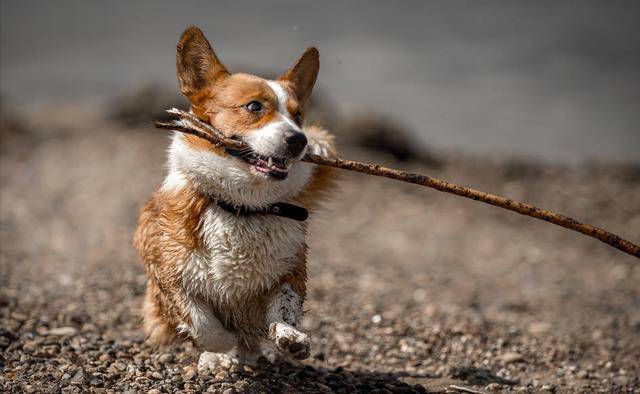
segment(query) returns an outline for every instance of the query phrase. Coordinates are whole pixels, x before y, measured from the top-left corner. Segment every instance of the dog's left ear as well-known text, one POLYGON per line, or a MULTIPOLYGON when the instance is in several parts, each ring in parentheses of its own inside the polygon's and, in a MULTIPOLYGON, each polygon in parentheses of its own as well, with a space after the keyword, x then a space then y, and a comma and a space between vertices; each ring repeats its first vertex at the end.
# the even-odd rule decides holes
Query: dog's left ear
POLYGON ((285 73, 278 77, 278 81, 289 82, 298 100, 303 107, 310 96, 316 80, 319 70, 319 51, 314 47, 310 47, 299 58, 285 73))
POLYGON ((192 26, 185 30, 180 38, 177 47, 176 62, 178 78, 181 92, 191 100, 199 94, 202 90, 216 81, 229 75, 225 66, 221 63, 204 34, 199 28, 192 26))

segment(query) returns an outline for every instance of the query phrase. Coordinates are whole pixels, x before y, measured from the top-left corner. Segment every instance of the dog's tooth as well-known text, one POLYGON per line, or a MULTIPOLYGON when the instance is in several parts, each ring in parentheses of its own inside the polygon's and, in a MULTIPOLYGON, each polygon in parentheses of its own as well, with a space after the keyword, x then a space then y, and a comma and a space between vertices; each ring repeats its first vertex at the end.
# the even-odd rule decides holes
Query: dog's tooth
POLYGON ((268 166, 271 167, 272 167, 273 163, 273 161, 272 157, 269 157, 268 160, 268 166))

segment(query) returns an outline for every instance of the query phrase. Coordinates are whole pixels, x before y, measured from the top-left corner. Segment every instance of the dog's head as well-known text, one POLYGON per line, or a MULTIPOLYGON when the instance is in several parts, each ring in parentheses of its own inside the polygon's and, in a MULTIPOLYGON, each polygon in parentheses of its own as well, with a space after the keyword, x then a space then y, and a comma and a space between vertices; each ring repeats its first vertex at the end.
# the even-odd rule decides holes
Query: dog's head
MULTIPOLYGON (((305 112, 305 107, 314 86, 319 68, 319 56, 316 48, 308 48, 292 66, 275 80, 269 80, 256 76, 242 73, 230 74, 216 55, 201 30, 191 26, 182 34, 177 47, 177 68, 180 90, 189 100, 196 115, 221 131, 227 136, 247 143, 252 151, 242 152, 228 151, 222 154, 235 156, 254 176, 274 180, 286 179, 293 163, 306 153, 307 139, 301 127, 305 112)), ((200 144, 198 148, 216 150, 213 146, 200 144)))

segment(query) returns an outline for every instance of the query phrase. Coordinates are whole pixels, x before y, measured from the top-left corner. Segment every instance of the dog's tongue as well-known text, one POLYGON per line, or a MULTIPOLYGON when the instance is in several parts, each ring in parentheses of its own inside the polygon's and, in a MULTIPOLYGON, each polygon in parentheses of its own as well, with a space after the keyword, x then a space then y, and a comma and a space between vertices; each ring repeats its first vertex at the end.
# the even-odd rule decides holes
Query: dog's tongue
POLYGON ((286 171, 287 169, 286 161, 283 159, 274 159, 270 157, 266 158, 267 157, 258 156, 254 161, 254 166, 259 167, 265 169, 280 171, 286 171))
POLYGON ((260 172, 265 173, 269 173, 272 171, 269 168, 263 167, 256 165, 253 167, 260 172))
POLYGON ((288 172, 286 162, 286 160, 282 159, 274 159, 270 157, 256 156, 252 161, 253 166, 257 171, 268 174, 276 178, 281 179, 286 178, 288 172))

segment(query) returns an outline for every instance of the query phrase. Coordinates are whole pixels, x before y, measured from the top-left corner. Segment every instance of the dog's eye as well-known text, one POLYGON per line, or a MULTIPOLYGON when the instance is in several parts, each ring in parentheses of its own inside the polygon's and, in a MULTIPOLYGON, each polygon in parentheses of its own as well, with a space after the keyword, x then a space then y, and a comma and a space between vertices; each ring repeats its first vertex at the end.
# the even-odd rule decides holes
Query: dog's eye
POLYGON ((245 108, 250 112, 254 113, 258 113, 262 111, 263 109, 263 107, 261 103, 257 101, 252 101, 245 105, 245 108))
POLYGON ((297 124, 300 125, 302 121, 302 115, 300 111, 299 111, 294 114, 294 119, 297 124))

